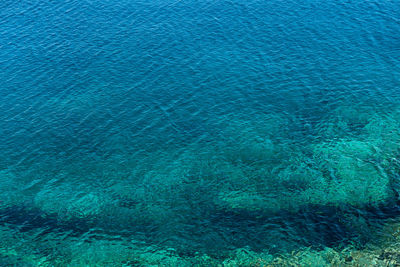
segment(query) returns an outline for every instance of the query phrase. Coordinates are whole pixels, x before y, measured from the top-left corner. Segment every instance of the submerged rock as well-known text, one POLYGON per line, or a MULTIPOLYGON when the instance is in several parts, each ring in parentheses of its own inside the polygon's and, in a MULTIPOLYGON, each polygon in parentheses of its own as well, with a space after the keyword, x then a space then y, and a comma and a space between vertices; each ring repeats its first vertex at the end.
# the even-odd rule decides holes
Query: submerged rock
POLYGON ((339 207, 348 205, 357 207, 376 206, 391 200, 395 195, 391 182, 390 175, 383 164, 384 158, 378 153, 373 145, 364 141, 342 139, 335 142, 325 142, 312 145, 311 153, 292 152, 287 154, 287 158, 281 157, 281 162, 276 161, 266 161, 262 164, 246 165, 242 166, 245 174, 252 177, 249 186, 236 189, 223 189, 218 196, 218 203, 221 207, 236 210, 242 210, 272 212, 278 213, 282 210, 295 211, 308 205, 334 206, 339 207))
POLYGON ((330 199, 326 202, 336 205, 345 204, 360 206, 377 204, 387 200, 394 196, 391 190, 389 177, 381 167, 380 163, 382 160, 376 152, 374 146, 366 142, 354 140, 349 141, 345 140, 340 140, 336 142, 318 144, 314 146, 314 157, 322 172, 325 172, 325 178, 329 184, 325 190, 330 195, 330 199))
POLYGON ((50 185, 41 189, 41 191, 37 193, 32 204, 36 207, 39 208, 44 212, 50 214, 57 214, 58 217, 63 220, 67 220, 77 218, 89 218, 98 216, 104 211, 106 206, 113 202, 107 195, 102 193, 94 188, 87 185, 74 186, 73 184, 65 183, 58 185, 50 185))

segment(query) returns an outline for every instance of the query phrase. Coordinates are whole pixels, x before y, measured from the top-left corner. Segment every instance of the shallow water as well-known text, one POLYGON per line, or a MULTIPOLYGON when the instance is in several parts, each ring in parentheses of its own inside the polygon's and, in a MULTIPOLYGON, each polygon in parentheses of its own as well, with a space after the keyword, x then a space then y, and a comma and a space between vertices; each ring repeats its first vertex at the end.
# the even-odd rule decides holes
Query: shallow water
POLYGON ((222 264, 229 266, 255 264, 229 261, 244 249, 265 261, 303 249, 318 251, 383 247, 383 239, 389 235, 387 223, 400 219, 399 191, 400 165, 400 4, 396 1, 185 1, 100 1, 94 0, 53 2, 4 0, 0 5, 0 263, 23 265, 161 265, 222 264))

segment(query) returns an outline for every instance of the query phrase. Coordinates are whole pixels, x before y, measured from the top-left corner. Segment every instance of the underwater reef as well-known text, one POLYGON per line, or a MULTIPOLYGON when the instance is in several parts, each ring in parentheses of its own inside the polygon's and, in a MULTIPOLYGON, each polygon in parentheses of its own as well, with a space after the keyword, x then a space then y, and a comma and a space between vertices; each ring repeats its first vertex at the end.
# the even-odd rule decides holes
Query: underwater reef
POLYGON ((400 22, 399 1, 290 1, 193 1, 189 0, 135 1, 70 0, 64 1, 0 0, 0 266, 54 266, 58 267, 103 266, 229 267, 296 266, 400 266, 400 22))
POLYGON ((179 149, 146 151, 131 158, 111 155, 106 157, 98 152, 79 160, 62 161, 44 160, 39 165, 31 161, 0 171, 0 226, 2 234, 0 245, 0 263, 7 265, 23 262, 27 266, 96 266, 100 265, 129 266, 287 266, 295 265, 320 266, 360 266, 372 264, 379 266, 394 266, 400 262, 398 235, 400 212, 399 192, 400 162, 398 142, 400 135, 400 109, 391 109, 390 114, 370 108, 356 111, 341 105, 330 114, 324 115, 324 126, 319 122, 304 125, 305 118, 298 116, 289 117, 274 113, 258 115, 251 118, 221 118, 221 135, 213 140, 190 144, 179 149))

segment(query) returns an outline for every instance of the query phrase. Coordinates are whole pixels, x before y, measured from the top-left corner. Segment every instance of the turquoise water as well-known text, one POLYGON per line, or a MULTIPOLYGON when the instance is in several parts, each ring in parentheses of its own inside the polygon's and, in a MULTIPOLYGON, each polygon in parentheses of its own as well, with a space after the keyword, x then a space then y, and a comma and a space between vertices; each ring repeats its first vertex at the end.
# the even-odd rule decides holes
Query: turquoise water
MULTIPOLYGON (((335 260, 349 264, 356 260, 355 252, 385 249, 400 217, 400 5, 398 1, 313 1, 218 1, 165 0, 161 1, 70 0, 66 1, 16 1, 2 0, 0 7, 0 266, 39 266, 261 266, 265 264, 289 265, 278 261, 290 258, 297 264, 329 265, 334 261, 325 254, 336 253, 335 260)), ((393 255, 388 252, 358 263, 365 266, 393 255)), ((396 247, 398 240, 391 241, 390 246, 396 247)))

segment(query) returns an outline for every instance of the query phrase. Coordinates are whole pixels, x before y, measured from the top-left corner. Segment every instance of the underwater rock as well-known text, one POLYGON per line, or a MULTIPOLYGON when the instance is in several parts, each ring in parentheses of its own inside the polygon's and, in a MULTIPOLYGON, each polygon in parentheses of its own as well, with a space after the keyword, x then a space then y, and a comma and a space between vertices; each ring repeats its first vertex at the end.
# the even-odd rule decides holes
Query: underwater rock
POLYGON ((86 185, 75 186, 65 182, 59 185, 47 185, 38 192, 34 198, 33 205, 38 208, 39 208, 44 212, 50 214, 57 214, 60 219, 67 220, 73 218, 83 218, 94 217, 102 213, 106 205, 110 205, 113 201, 108 195, 97 191, 96 189, 86 185))
POLYGON ((364 138, 371 144, 375 147, 378 153, 387 159, 393 158, 393 157, 397 158, 400 151, 400 147, 398 143, 400 139, 400 115, 396 113, 384 116, 380 116, 376 115, 370 118, 368 123, 364 127, 362 133, 364 138))
POLYGON ((334 205, 347 204, 359 206, 379 204, 393 196, 393 192, 391 192, 389 176, 385 172, 379 168, 379 163, 381 159, 377 155, 373 146, 366 142, 354 140, 340 140, 336 142, 324 143, 314 145, 314 158, 318 163, 322 172, 324 173, 328 183, 328 187, 324 190, 330 195, 330 199, 326 200, 325 203, 334 205))
POLYGON ((346 206, 347 205, 361 207, 380 204, 390 200, 395 196, 391 184, 390 176, 380 164, 384 161, 381 156, 377 154, 374 146, 366 142, 355 140, 339 140, 335 142, 312 144, 312 155, 299 152, 288 153, 287 158, 282 157, 280 163, 272 162, 251 166, 241 165, 244 174, 251 177, 249 186, 235 189, 229 188, 222 188, 217 197, 217 206, 234 210, 245 210, 252 211, 257 210, 267 212, 277 212, 284 210, 294 212, 308 205, 346 206))
POLYGON ((276 211, 280 209, 279 204, 277 200, 273 201, 267 201, 275 198, 269 199, 255 192, 237 191, 227 191, 225 192, 220 192, 217 205, 218 205, 222 208, 228 209, 239 210, 244 209, 250 211, 264 211, 270 209, 276 211))
POLYGON ((315 134, 320 141, 327 140, 338 139, 355 136, 359 135, 363 128, 369 121, 372 116, 376 114, 375 109, 366 105, 354 106, 353 102, 351 105, 342 105, 325 115, 323 119, 319 120, 315 127, 317 132, 313 134, 315 134))
MULTIPOLYGON (((270 232, 265 226, 272 216, 276 218, 271 225, 278 225, 283 220, 290 224, 294 232, 307 229, 309 233, 304 232, 301 241, 296 240, 296 244, 331 245, 352 236, 353 225, 340 222, 345 217, 336 213, 335 207, 350 205, 361 206, 383 204, 390 196, 388 185, 389 179, 383 170, 375 169, 375 163, 379 163, 381 159, 375 152, 375 148, 360 140, 339 140, 335 142, 324 142, 297 150, 287 143, 281 144, 271 139, 255 138, 244 138, 237 151, 244 152, 247 148, 249 153, 238 160, 226 156, 223 145, 212 148, 197 144, 186 148, 184 152, 172 154, 160 153, 131 167, 131 175, 127 178, 116 181, 107 188, 103 187, 96 188, 88 184, 77 187, 71 181, 62 181, 57 184, 44 184, 34 199, 34 206, 38 207, 46 214, 56 214, 61 220, 68 221, 76 219, 91 220, 96 217, 94 225, 106 233, 95 237, 98 239, 131 238, 146 240, 177 248, 180 254, 192 257, 198 248, 187 242, 196 238, 196 242, 202 246, 205 236, 213 242, 215 250, 221 250, 229 245, 239 247, 249 240, 257 239, 256 234, 270 232), (358 186, 357 191, 365 194, 360 196, 353 193, 354 185, 358 186), (318 229, 309 229, 307 225, 315 225, 322 222, 318 229), (177 236, 180 241, 166 239, 166 236, 177 236), (378 192, 369 188, 371 182, 378 192), (305 213, 313 218, 303 218, 305 213), (212 221, 213 228, 205 222, 212 221), (223 238, 218 235, 223 228, 223 238)), ((150 254, 143 259, 131 258, 125 262, 141 265, 155 264, 170 261, 164 257, 150 254)), ((265 237, 252 250, 257 251, 282 237, 278 233, 276 237, 265 237)), ((179 257, 179 264, 191 266, 179 257)), ((250 256, 249 262, 258 261, 257 257, 250 256)), ((173 254, 170 262, 175 262, 177 254, 173 254)), ((204 259, 197 262, 209 262, 204 259)), ((233 147, 231 151, 238 149, 233 147)))
POLYGON ((259 252, 257 253, 247 248, 242 248, 235 250, 232 254, 230 258, 226 259, 222 262, 222 265, 226 267, 247 266, 267 266, 267 264, 271 263, 273 259, 273 256, 267 252, 259 252))
POLYGON ((244 187, 230 188, 226 188, 219 192, 217 205, 226 208, 236 210, 245 210, 252 211, 257 210, 267 212, 278 213, 283 210, 290 211, 296 211, 308 204, 317 204, 321 203, 321 199, 327 198, 325 189, 328 185, 321 172, 308 165, 306 156, 300 152, 287 150, 286 158, 282 157, 278 160, 258 165, 245 166, 241 165, 243 172, 249 179, 248 186, 244 187))

